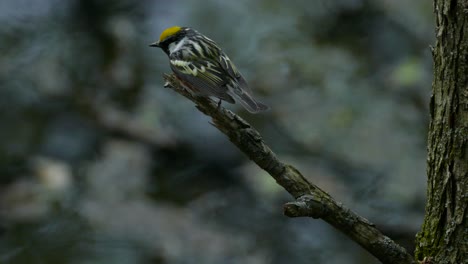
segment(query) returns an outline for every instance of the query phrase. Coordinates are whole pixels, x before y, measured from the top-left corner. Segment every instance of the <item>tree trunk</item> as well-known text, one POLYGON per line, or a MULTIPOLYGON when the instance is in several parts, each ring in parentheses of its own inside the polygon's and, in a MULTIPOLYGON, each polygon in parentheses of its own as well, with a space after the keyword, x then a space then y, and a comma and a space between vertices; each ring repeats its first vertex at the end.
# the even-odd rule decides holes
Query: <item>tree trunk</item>
POLYGON ((428 140, 428 153, 427 166, 428 181, 426 213, 422 229, 417 236, 416 259, 427 261, 424 263, 451 263, 455 264, 468 263, 468 86, 468 0, 434 0, 434 7, 436 18, 436 45, 433 50, 434 70, 433 92, 430 105, 431 119, 428 140))

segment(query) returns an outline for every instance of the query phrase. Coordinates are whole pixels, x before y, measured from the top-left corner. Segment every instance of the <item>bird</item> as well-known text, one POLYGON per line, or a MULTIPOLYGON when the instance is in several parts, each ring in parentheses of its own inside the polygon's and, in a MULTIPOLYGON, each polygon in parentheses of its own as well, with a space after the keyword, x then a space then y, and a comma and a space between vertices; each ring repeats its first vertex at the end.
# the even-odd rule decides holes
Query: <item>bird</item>
POLYGON ((247 110, 251 113, 257 113, 270 109, 268 106, 260 102, 253 97, 252 92, 245 79, 229 58, 214 41, 192 28, 188 27, 173 26, 162 31, 158 40, 151 44, 150 47, 157 47, 162 49, 167 55, 169 59, 171 69, 177 78, 190 93, 196 96, 214 97, 219 99, 218 108, 220 107, 222 100, 232 104, 238 102, 247 110))

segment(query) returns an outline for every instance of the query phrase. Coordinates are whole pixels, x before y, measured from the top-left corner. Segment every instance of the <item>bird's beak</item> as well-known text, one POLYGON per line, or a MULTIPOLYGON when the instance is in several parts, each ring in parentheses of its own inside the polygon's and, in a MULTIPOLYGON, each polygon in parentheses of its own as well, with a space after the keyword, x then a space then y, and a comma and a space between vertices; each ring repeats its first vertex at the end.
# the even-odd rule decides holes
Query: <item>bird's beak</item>
POLYGON ((149 45, 151 47, 160 47, 159 44, 158 40, 157 42, 155 42, 149 45))

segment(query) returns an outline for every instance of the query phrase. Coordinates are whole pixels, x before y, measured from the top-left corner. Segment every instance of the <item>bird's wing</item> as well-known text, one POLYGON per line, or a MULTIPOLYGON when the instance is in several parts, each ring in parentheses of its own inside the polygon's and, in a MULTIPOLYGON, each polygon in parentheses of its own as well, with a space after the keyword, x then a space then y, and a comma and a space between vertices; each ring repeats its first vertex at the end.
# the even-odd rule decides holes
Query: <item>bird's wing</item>
POLYGON ((214 96, 231 103, 235 103, 233 99, 227 92, 228 89, 226 85, 229 81, 226 77, 224 71, 217 62, 208 60, 186 59, 182 59, 175 57, 170 58, 171 67, 175 74, 184 81, 192 85, 202 94, 208 96, 214 96))
POLYGON ((219 57, 219 63, 225 72, 227 72, 233 79, 237 81, 238 86, 243 90, 251 95, 253 93, 252 92, 245 79, 241 74, 236 67, 225 53, 221 51, 221 53, 219 57))
POLYGON ((219 63, 225 72, 229 74, 231 77, 232 82, 227 85, 231 87, 227 93, 231 95, 234 99, 243 105, 249 112, 254 113, 267 110, 269 109, 269 107, 253 98, 252 92, 246 81, 236 67, 225 53, 221 52, 219 59, 219 63))

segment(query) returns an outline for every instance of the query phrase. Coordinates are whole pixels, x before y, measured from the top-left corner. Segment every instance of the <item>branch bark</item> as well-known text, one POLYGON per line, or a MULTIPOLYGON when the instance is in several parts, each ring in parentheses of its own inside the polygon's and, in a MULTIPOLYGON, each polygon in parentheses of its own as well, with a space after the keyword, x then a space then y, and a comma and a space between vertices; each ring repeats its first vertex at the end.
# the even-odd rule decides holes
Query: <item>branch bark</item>
POLYGON ((263 140, 259 132, 240 117, 222 107, 218 108, 216 103, 209 98, 192 96, 189 92, 182 88, 183 87, 173 74, 165 74, 164 79, 166 80, 165 87, 171 88, 177 92, 195 103, 197 108, 212 119, 212 124, 222 132, 243 152, 260 167, 269 173, 276 181, 297 200, 284 205, 284 214, 290 217, 309 216, 315 218, 321 218, 345 234, 373 255, 383 263, 394 264, 415 263, 413 258, 406 250, 384 235, 370 222, 334 200, 330 195, 309 181, 293 166, 281 162, 263 140))

